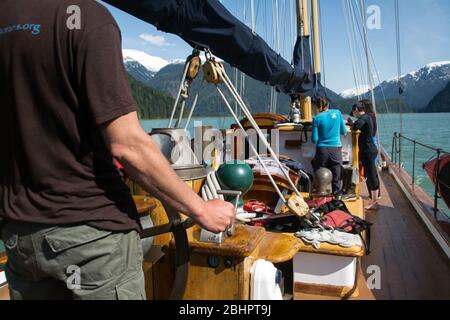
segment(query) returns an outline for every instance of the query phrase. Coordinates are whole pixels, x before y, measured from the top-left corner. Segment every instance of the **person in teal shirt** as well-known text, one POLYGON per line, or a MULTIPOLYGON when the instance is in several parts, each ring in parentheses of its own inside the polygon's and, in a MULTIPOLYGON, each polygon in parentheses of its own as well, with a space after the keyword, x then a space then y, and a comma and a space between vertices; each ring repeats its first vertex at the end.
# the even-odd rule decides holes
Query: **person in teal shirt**
POLYGON ((313 120, 313 131, 312 140, 316 145, 316 154, 313 163, 314 170, 316 171, 321 168, 328 168, 333 174, 332 188, 334 194, 339 193, 341 189, 340 185, 342 166, 342 144, 340 136, 347 134, 347 129, 344 122, 342 114, 339 110, 333 109, 329 109, 329 102, 325 99, 319 99, 317 104, 319 113, 313 120))

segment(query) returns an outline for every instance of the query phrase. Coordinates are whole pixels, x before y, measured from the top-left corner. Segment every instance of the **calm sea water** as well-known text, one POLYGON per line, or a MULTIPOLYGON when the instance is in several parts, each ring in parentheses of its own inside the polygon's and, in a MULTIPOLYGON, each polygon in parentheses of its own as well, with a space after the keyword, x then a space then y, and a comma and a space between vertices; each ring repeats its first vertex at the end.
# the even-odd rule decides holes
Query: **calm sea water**
MULTIPOLYGON (((419 142, 450 152, 450 113, 443 113, 439 114, 405 114, 402 116, 403 120, 403 135, 419 142)), ((436 157, 436 153, 433 151, 418 145, 416 147, 415 178, 416 183, 422 187, 430 196, 434 197, 434 186, 422 166, 429 160, 436 157)), ((393 132, 400 132, 400 115, 390 114, 388 115, 380 115, 379 120, 380 140, 383 146, 390 155, 392 151, 392 140, 393 132)), ((413 143, 408 141, 402 140, 403 158, 402 160, 404 168, 412 175, 413 169, 413 143)), ((450 211, 442 201, 439 201, 439 207, 450 216, 450 211)))
MULTIPOLYGON (((400 132, 400 120, 402 116, 403 128, 403 134, 412 139, 450 152, 450 112, 443 114, 404 114, 401 116, 398 114, 383 114, 379 116, 379 123, 380 139, 381 143, 387 152, 391 155, 393 132, 400 132)), ((416 152, 415 180, 430 196, 434 196, 434 186, 422 168, 422 164, 435 156, 434 152, 417 145, 416 152)), ((194 121, 201 121, 203 125, 209 125, 220 129, 229 128, 234 121, 231 117, 207 117, 203 118, 194 118, 191 122, 189 128, 191 132, 194 125, 194 121)), ((406 170, 412 175, 412 170, 413 144, 405 141, 403 144, 403 164, 406 170)), ((167 119, 160 120, 144 120, 140 122, 146 131, 150 131, 154 128, 167 127, 168 121, 167 119)), ((449 214, 450 212, 442 202, 440 207, 449 214)))

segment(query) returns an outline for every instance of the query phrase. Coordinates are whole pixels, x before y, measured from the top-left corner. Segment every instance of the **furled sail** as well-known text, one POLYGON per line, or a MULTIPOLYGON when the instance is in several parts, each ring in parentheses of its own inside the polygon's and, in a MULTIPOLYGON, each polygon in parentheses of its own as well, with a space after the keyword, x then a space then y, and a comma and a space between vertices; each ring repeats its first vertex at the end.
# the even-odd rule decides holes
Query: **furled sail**
POLYGON ((220 58, 239 69, 254 79, 264 82, 276 87, 279 91, 289 94, 295 94, 314 97, 322 96, 323 89, 320 83, 320 76, 311 74, 311 59, 309 39, 298 37, 296 49, 302 52, 302 57, 295 54, 298 58, 294 67, 269 47, 267 43, 259 36, 251 31, 248 27, 236 18, 217 0, 192 0, 188 1, 174 0, 105 0, 105 2, 138 18, 154 25, 160 30, 178 35, 195 48, 208 49, 220 58), (304 62, 302 67, 300 61, 304 62))
POLYGON ((295 46, 293 56, 294 68, 298 70, 298 72, 304 72, 306 75, 303 81, 302 88, 308 90, 306 93, 301 91, 295 93, 300 93, 300 95, 309 96, 315 98, 322 97, 326 97, 325 89, 322 85, 320 81, 321 77, 321 73, 313 73, 312 59, 311 54, 310 40, 310 36, 302 36, 298 35, 295 46))

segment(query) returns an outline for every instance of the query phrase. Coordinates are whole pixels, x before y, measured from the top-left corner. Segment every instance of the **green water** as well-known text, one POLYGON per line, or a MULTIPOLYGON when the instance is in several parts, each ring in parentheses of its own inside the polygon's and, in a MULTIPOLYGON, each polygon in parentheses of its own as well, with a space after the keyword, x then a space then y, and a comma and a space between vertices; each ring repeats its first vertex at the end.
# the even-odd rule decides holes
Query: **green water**
MULTIPOLYGON (((412 139, 450 152, 450 112, 443 114, 403 114, 403 134, 412 139)), ((380 142, 386 151, 391 155, 393 133, 400 131, 400 114, 382 114, 379 117, 380 142)), ((416 151, 415 180, 430 196, 434 196, 434 186, 428 176, 422 168, 422 165, 435 155, 433 151, 417 146, 416 151)), ((192 133, 193 121, 201 121, 203 125, 209 125, 220 129, 229 128, 234 121, 231 117, 207 117, 203 118, 194 118, 189 127, 192 133)), ((408 172, 412 175, 413 144, 405 141, 403 145, 403 165, 408 172)), ((143 120, 141 123, 145 130, 149 132, 153 128, 167 127, 168 122, 167 118, 162 120, 143 120)), ((440 208, 450 214, 450 210, 440 201, 440 208)))
MULTIPOLYGON (((403 135, 409 138, 430 146, 450 152, 450 113, 435 114, 403 114, 403 135)), ((432 150, 416 145, 416 158, 414 171, 416 183, 422 187, 430 196, 434 197, 434 186, 422 166, 429 160, 436 157, 436 153, 432 150)), ((390 154, 392 153, 392 140, 393 132, 400 132, 400 115, 380 115, 379 120, 380 140, 386 151, 390 154)), ((414 145, 413 143, 402 139, 402 157, 403 166, 412 177, 413 165, 414 145)), ((440 199, 439 204, 440 209, 445 212, 450 216, 450 211, 444 203, 440 199)))

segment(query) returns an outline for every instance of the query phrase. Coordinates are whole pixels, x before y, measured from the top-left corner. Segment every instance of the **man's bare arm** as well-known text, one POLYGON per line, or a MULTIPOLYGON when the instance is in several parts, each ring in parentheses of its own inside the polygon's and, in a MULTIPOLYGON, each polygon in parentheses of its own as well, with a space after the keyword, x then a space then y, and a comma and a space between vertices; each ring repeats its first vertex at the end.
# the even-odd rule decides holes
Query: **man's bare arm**
POLYGON ((180 212, 187 214, 203 227, 213 232, 219 232, 225 230, 234 220, 235 213, 234 208, 231 204, 220 200, 204 201, 177 176, 155 142, 140 126, 136 111, 116 119, 106 124, 101 127, 105 140, 113 156, 119 160, 132 180, 139 184, 142 188, 157 198, 173 207, 180 212))

